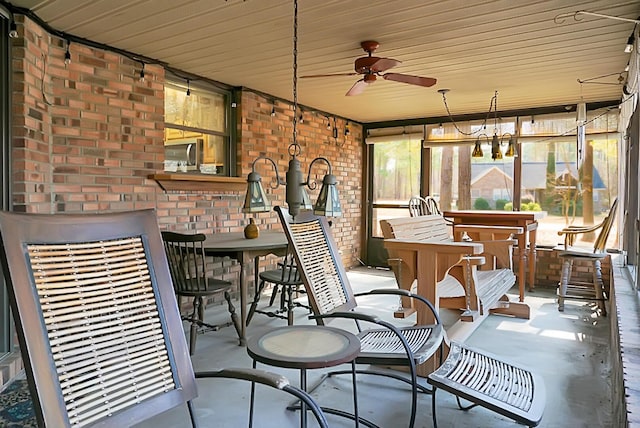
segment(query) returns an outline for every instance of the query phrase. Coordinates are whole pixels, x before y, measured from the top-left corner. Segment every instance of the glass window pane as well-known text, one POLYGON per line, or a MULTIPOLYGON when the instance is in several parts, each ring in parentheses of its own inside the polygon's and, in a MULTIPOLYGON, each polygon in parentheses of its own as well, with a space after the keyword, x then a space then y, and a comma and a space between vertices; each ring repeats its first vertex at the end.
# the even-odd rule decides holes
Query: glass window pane
POLYGON ((431 193, 439 202, 440 210, 454 210, 459 209, 470 210, 484 210, 503 209, 511 204, 513 197, 513 158, 504 156, 507 144, 503 142, 498 148, 503 156, 502 159, 492 160, 491 145, 485 138, 481 144, 483 157, 471 157, 471 146, 467 145, 440 147, 432 147, 432 160, 431 193))
POLYGON ((171 124, 226 133, 226 99, 225 95, 201 90, 195 88, 190 90, 190 95, 187 95, 186 90, 177 86, 167 85, 165 88, 165 122, 171 124))
POLYGON ((173 81, 165 85, 165 170, 173 172, 199 172, 207 174, 217 174, 230 175, 230 144, 229 127, 227 123, 228 111, 228 94, 195 87, 190 87, 188 96, 186 87, 173 81))
POLYGON ((420 183, 421 145, 419 140, 412 141, 397 141, 375 144, 373 152, 373 203, 398 204, 407 204, 411 196, 419 194, 420 190, 420 183))
POLYGON ((375 208, 374 206, 372 217, 372 237, 384 238, 380 226, 380 220, 383 220, 392 218, 409 217, 410 215, 408 208, 375 208))
MULTIPOLYGON (((522 167, 522 193, 521 210, 543 209, 548 214, 540 221, 537 236, 538 245, 556 245, 563 239, 556 232, 569 225, 594 225, 602 221, 617 193, 617 134, 592 136, 587 135, 587 145, 582 163, 577 162, 576 136, 544 142, 521 143, 522 167)), ((582 238, 585 245, 593 244, 596 234, 582 238)), ((615 231, 609 235, 615 237, 615 231)))

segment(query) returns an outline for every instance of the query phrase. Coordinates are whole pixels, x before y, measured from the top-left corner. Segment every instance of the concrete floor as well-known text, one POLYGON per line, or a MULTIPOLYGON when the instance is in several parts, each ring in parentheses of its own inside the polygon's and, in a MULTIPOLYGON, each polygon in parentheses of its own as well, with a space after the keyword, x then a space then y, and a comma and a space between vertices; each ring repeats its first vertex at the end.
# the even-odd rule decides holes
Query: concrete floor
MULTIPOLYGON (((595 316, 594 310, 588 303, 567 301, 564 313, 558 312, 554 299, 555 290, 538 289, 533 293, 527 293, 525 300, 531 307, 531 320, 526 320, 490 315, 466 342, 472 346, 483 349, 530 368, 544 378, 547 394, 545 414, 539 427, 612 427, 609 351, 609 319, 595 316)), ((246 382, 204 379, 198 381, 199 396, 194 402, 200 427, 241 427, 247 424, 250 385, 246 382)), ((360 415, 382 427, 393 428, 407 426, 410 394, 402 383, 385 378, 364 375, 357 377, 360 415)), ((210 332, 198 336, 196 353, 192 358, 195 371, 224 367, 250 367, 252 363, 244 348, 238 346, 234 330, 227 328, 217 332, 210 332)), ((458 410, 454 396, 440 391, 438 397, 438 427, 515 427, 519 424, 480 407, 465 412, 458 410)), ((258 386, 255 426, 259 428, 298 426, 298 413, 284 410, 291 397, 278 391, 258 386)), ((312 395, 320 404, 352 411, 350 376, 329 377, 312 395)), ((348 273, 354 290, 396 286, 387 271, 359 268, 348 273)), ((185 406, 165 413, 137 427, 143 428, 186 427, 190 424, 185 406)), ((387 319, 397 304, 397 299, 360 301, 360 309, 367 311, 375 310, 387 319)), ((420 395, 416 427, 431 427, 431 395, 420 395)), ((284 325, 285 321, 256 314, 248 330, 248 335, 260 329, 284 325)), ((259 365, 259 368, 284 374, 296 385, 298 378, 297 371, 259 365)), ((352 421, 328 415, 330 427, 354 427, 352 421)), ((222 307, 214 307, 207 310, 207 321, 226 316, 222 307)), ((296 324, 310 323, 303 309, 297 309, 296 324)), ((324 372, 321 368, 307 372, 310 384, 324 372)), ((335 326, 351 326, 339 319, 335 326)), ((514 300, 518 292, 514 289, 514 300)))

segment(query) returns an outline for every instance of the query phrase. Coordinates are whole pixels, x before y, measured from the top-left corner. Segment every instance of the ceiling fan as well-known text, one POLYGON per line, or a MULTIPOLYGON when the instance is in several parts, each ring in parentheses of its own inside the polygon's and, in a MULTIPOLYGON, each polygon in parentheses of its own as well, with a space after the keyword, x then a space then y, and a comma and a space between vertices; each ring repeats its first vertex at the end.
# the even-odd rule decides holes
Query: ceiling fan
POLYGON ((361 42, 360 44, 364 51, 368 53, 368 56, 362 57, 356 59, 354 65, 355 72, 346 73, 326 74, 301 76, 301 78, 309 78, 339 76, 363 75, 362 79, 356 81, 346 94, 346 96, 351 96, 361 94, 368 85, 376 81, 378 76, 383 78, 383 79, 425 87, 431 87, 438 81, 433 78, 409 75, 397 73, 383 73, 386 71, 400 64, 402 62, 395 59, 389 58, 385 58, 373 56, 373 54, 379 46, 378 42, 369 40, 361 42))

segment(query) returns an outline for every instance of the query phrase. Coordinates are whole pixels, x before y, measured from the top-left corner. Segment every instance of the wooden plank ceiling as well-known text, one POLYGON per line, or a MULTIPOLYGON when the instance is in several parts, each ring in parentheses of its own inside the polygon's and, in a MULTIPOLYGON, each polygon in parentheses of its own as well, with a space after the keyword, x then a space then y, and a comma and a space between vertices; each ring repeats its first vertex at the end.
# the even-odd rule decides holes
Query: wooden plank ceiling
MULTIPOLYGON (((576 104, 582 97, 586 102, 620 100, 629 56, 623 49, 634 28, 634 23, 582 14, 554 20, 556 16, 581 10, 631 19, 640 17, 640 3, 636 0, 585 0, 581 2, 564 0, 397 0, 299 0, 298 76, 353 72, 353 60, 364 55, 359 42, 373 39, 381 43, 376 55, 402 61, 392 72, 437 78, 436 85, 426 88, 380 79, 367 88, 361 95, 348 97, 344 94, 362 76, 342 76, 298 79, 298 100, 303 105, 361 122, 369 122, 443 116, 447 114, 438 89, 451 89, 446 97, 453 114, 486 113, 495 90, 499 92, 499 111, 576 104)), ((243 86, 292 101, 293 0, 12 0, 11 4, 29 9, 54 29, 161 61, 172 67, 235 86, 243 86)))

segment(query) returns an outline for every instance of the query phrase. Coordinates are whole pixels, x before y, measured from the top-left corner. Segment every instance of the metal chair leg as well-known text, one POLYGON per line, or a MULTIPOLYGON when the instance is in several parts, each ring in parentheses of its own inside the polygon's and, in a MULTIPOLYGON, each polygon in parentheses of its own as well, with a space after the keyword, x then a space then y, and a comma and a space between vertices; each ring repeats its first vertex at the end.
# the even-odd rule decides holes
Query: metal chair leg
POLYGON ((193 428, 197 428, 197 421, 195 416, 195 412, 192 401, 190 399, 188 402, 187 400, 187 405, 191 423, 192 427, 193 428))
POLYGON ((601 264, 601 260, 594 260, 594 268, 593 279, 595 295, 596 297, 598 306, 603 316, 606 316, 606 311, 604 291, 604 283, 602 277, 601 264))
POLYGON ((433 428, 437 428, 437 424, 436 407, 436 392, 437 388, 434 386, 431 393, 432 397, 432 412, 433 428))

